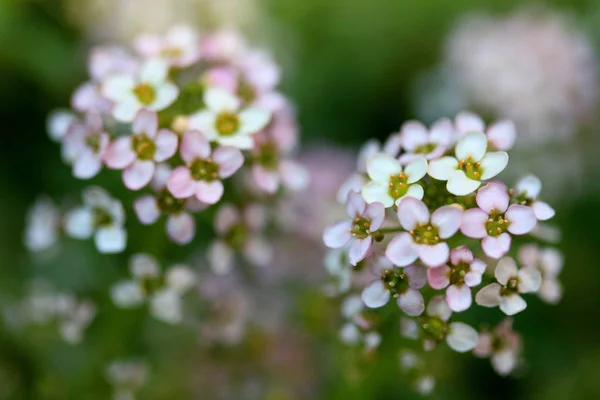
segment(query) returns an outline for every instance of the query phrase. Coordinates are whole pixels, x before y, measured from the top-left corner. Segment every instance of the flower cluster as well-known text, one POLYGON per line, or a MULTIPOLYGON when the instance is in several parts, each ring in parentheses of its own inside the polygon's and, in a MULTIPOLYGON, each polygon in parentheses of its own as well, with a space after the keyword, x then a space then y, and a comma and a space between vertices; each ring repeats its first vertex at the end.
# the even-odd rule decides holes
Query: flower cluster
MULTIPOLYGON (((360 153, 357 172, 346 181, 339 193, 350 219, 334 223, 325 229, 322 240, 332 251, 327 257, 327 268, 339 284, 334 293, 347 294, 342 310, 345 319, 351 319, 344 325, 342 337, 345 342, 356 343, 359 339, 359 322, 368 320, 360 318, 364 305, 375 313, 393 298, 401 312, 401 331, 404 337, 422 341, 425 350, 431 350, 441 341, 457 352, 475 351, 479 356, 491 356, 495 370, 506 375, 515 367, 520 343, 509 325, 503 325, 492 333, 479 333, 474 327, 456 320, 474 306, 499 307, 504 314, 512 316, 525 310, 527 293, 538 293, 543 300, 553 303, 561 297, 561 288, 557 278, 563 259, 555 249, 538 247, 534 242, 520 245, 527 234, 531 237, 539 221, 546 221, 554 216, 554 210, 546 203, 538 199, 542 182, 528 174, 512 188, 494 179, 506 168, 516 135, 514 124, 502 120, 488 126, 475 114, 463 112, 453 121, 444 118, 428 128, 416 121, 409 121, 382 146, 374 142, 367 143, 360 153), (364 271, 370 272, 372 279, 365 282, 364 271), (356 290, 361 292, 362 304, 358 304, 356 290)), ((376 332, 376 326, 362 322, 372 332, 376 332)), ((426 389, 433 384, 432 377, 427 376, 426 389)))

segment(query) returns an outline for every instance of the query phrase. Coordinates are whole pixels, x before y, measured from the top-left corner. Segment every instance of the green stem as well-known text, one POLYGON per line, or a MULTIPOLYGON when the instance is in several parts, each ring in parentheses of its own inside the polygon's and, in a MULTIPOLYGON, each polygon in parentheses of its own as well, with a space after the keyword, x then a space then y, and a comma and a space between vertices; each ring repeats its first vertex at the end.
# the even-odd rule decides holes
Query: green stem
POLYGON ((391 233, 400 232, 404 230, 402 227, 395 227, 393 228, 383 228, 378 230, 377 232, 382 234, 391 233))

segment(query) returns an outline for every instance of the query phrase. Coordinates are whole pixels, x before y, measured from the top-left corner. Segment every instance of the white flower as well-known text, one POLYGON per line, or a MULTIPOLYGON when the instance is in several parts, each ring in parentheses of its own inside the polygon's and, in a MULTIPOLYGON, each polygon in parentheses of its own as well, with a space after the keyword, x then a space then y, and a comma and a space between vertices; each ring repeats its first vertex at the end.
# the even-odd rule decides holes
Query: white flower
POLYGON ((543 221, 550 219, 555 215, 555 211, 551 206, 544 202, 537 200, 542 187, 541 181, 535 175, 528 175, 517 181, 516 190, 516 195, 517 199, 520 203, 532 207, 535 215, 538 220, 543 221))
POLYGON ((542 280, 538 294, 541 299, 551 304, 557 304, 562 296, 562 285, 558 278, 563 266, 564 261, 561 253, 557 250, 553 248, 541 248, 534 244, 523 245, 519 248, 518 259, 521 264, 528 268, 536 268, 541 272, 542 280))
POLYGON ((40 197, 35 203, 31 209, 27 212, 26 228, 24 236, 24 244, 31 252, 41 252, 50 249, 55 246, 59 238, 60 220, 60 214, 50 199, 46 197, 40 197))
POLYGON ((109 194, 99 187, 93 187, 85 190, 83 196, 83 206, 71 210, 66 213, 64 217, 64 228, 66 233, 73 238, 80 239, 87 239, 93 236, 97 249, 102 253, 117 253, 121 252, 125 249, 127 238, 127 234, 123 226, 125 221, 125 216, 123 206, 119 200, 111 198, 109 194))
POLYGON ((133 76, 129 74, 117 74, 107 77, 102 86, 102 94, 114 103, 112 113, 115 118, 124 122, 131 122, 139 111, 144 108, 154 111, 161 111, 173 103, 179 94, 179 88, 168 80, 169 67, 166 61, 158 59, 150 59, 142 65, 137 75, 133 76))
POLYGON ((424 157, 428 160, 433 160, 441 157, 455 140, 455 134, 452 122, 449 119, 445 118, 437 121, 433 124, 429 130, 421 123, 417 121, 408 121, 404 123, 401 129, 401 138, 402 146, 406 153, 399 157, 400 162, 405 165, 420 157, 424 157))
POLYGON ((236 147, 242 149, 251 149, 254 144, 252 136, 268 124, 271 117, 270 112, 264 109, 251 107, 240 110, 241 100, 226 90, 218 87, 207 88, 204 94, 204 102, 207 108, 190 117, 188 129, 199 130, 210 142, 216 142, 222 145, 236 147))
POLYGON ((135 47, 138 52, 147 58, 155 57, 165 59, 170 65, 180 67, 186 67, 195 63, 200 59, 201 53, 200 38, 197 32, 193 28, 183 25, 172 27, 165 36, 155 35, 143 35, 138 38, 135 43, 135 47))
POLYGON ((516 139, 516 129, 513 122, 508 120, 498 121, 492 124, 486 129, 484 121, 477 115, 468 111, 464 111, 457 115, 455 119, 455 123, 457 134, 461 137, 471 132, 485 132, 488 142, 488 146, 494 150, 509 151, 513 146, 516 139))
POLYGON ((514 315, 524 310, 527 305, 525 301, 519 294, 537 292, 540 287, 542 279, 540 272, 536 269, 526 267, 519 270, 514 260, 509 257, 505 257, 498 262, 494 274, 498 283, 492 283, 486 286, 479 291, 476 296, 476 303, 485 307, 493 307, 500 306, 500 309, 507 315, 514 315))
POLYGON ((505 319, 491 332, 484 332, 480 333, 477 346, 473 349, 473 353, 477 356, 482 358, 489 357, 495 371, 501 376, 505 376, 511 373, 517 366, 521 351, 521 338, 519 334, 512 329, 512 319, 505 319))
POLYGON ((430 162, 427 173, 432 177, 439 180, 447 181, 447 191, 458 196, 463 196, 473 192, 481 185, 481 181, 491 179, 503 171, 508 163, 508 155, 505 151, 491 152, 487 152, 488 143, 485 134, 481 132, 469 132, 457 144, 455 150, 455 157, 447 156, 441 158, 430 162))
POLYGON ((368 159, 366 169, 369 177, 371 181, 365 184, 362 189, 362 195, 367 203, 380 202, 386 207, 399 204, 402 199, 407 196, 422 199, 424 192, 422 187, 416 183, 426 174, 427 168, 427 161, 423 158, 419 158, 409 163, 404 169, 398 160, 386 153, 378 153, 368 159))
POLYGON ((71 111, 67 110, 54 110, 49 116, 47 122, 47 131, 51 139, 57 142, 60 142, 66 134, 68 130, 73 123, 77 121, 75 114, 71 111))

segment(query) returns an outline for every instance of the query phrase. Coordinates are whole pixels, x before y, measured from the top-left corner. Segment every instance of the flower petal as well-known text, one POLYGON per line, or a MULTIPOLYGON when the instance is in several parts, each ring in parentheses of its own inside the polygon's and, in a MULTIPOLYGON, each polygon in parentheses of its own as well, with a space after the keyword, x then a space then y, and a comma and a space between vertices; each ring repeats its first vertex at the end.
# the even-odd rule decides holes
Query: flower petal
POLYGON ((163 110, 173 103, 177 98, 179 94, 179 88, 173 84, 169 83, 164 83, 156 88, 156 96, 154 102, 147 107, 157 111, 163 110))
POLYGON ((475 208, 467 210, 462 213, 462 217, 460 229, 463 234, 468 237, 473 238, 483 238, 487 236, 486 227, 486 223, 489 218, 489 215, 480 209, 475 208))
POLYGON ((479 207, 484 211, 489 214, 493 212, 498 213, 502 213, 507 210, 510 198, 507 192, 507 188, 502 183, 496 182, 490 182, 484 186, 477 192, 476 201, 479 207))
POLYGON ((514 123, 511 121, 499 121, 489 126, 487 133, 487 138, 493 145, 496 150, 508 151, 512 148, 515 142, 516 138, 516 131, 514 123))
POLYGON ((206 105, 210 110, 214 112, 229 111, 235 111, 239 108, 240 100, 235 96, 225 89, 216 87, 206 89, 204 96, 204 101, 206 105))
POLYGON ((67 211, 64 217, 64 229, 68 236, 77 239, 87 239, 92 236, 94 229, 94 217, 93 212, 90 208, 82 207, 67 211))
POLYGON ((366 204, 364 200, 360 194, 356 192, 349 192, 346 203, 346 210, 349 216, 353 219, 362 216, 366 208, 366 204))
POLYGON ((455 124, 458 131, 461 135, 471 132, 483 132, 485 128, 485 125, 482 119, 477 115, 471 112, 465 111, 457 115, 455 119, 455 124))
POLYGON ((469 194, 476 190, 480 185, 480 181, 474 180, 467 177, 464 171, 460 170, 456 170, 449 180, 448 180, 446 188, 451 193, 458 196, 464 196, 469 194))
POLYGON ((467 246, 463 245, 453 249, 450 254, 450 260, 453 265, 457 265, 462 262, 470 264, 473 260, 473 254, 467 246))
POLYGON ((546 302, 550 304, 557 304, 560 300, 562 296, 562 286, 560 282, 554 278, 549 279, 544 279, 538 293, 539 297, 546 302))
POLYGON ((431 223, 439 229, 439 235, 442 239, 446 239, 452 236, 457 232, 461 225, 463 212, 459 207, 453 206, 442 206, 432 213, 431 218, 431 223))
POLYGON ((254 236, 248 239, 245 245, 243 250, 243 254, 247 261, 254 266, 263 267, 269 266, 271 263, 274 255, 273 248, 269 242, 263 238, 254 236))
POLYGON ((406 266, 411 264, 418 258, 418 254, 410 234, 403 232, 393 238, 386 248, 386 255, 395 265, 402 266, 406 266))
POLYGON ((446 298, 449 306, 452 311, 457 312, 461 312, 467 310, 471 306, 472 302, 472 296, 470 287, 464 284, 460 285, 452 285, 447 288, 446 293, 446 298))
POLYGON ((192 178, 189 169, 185 167, 181 166, 174 169, 167 181, 167 187, 174 197, 179 198, 186 198, 191 196, 195 194, 196 190, 196 182, 192 178))
POLYGON ((133 164, 124 170, 123 175, 123 181, 126 187, 132 190, 138 190, 147 185, 151 180, 155 170, 155 165, 153 161, 146 161, 136 160, 133 164))
POLYGON ((348 255, 350 264, 355 266, 366 257, 371 247, 372 241, 371 235, 366 238, 361 240, 357 239, 351 240, 350 243, 349 251, 348 255))
POLYGON ((394 199, 390 196, 389 191, 389 187, 385 183, 374 181, 370 181, 362 187, 361 193, 365 201, 370 204, 376 202, 383 204, 386 208, 394 205, 394 199))
POLYGON ((94 237, 96 246, 99 252, 105 254, 120 253, 126 248, 127 233, 123 228, 115 226, 110 227, 102 227, 98 229, 94 237))
POLYGON ((542 281, 542 277, 540 271, 536 269, 532 268, 524 268, 518 271, 519 284, 518 287, 520 293, 528 293, 537 292, 541 285, 542 281))
POLYGON ((187 213, 181 213, 176 215, 172 215, 167 219, 166 230, 169 237, 176 243, 182 245, 189 243, 195 237, 195 222, 193 217, 187 213))
POLYGON ((339 248, 345 246, 349 242, 352 237, 351 231, 352 227, 352 221, 348 220, 344 220, 336 223, 327 227, 324 232, 323 237, 324 242, 327 247, 332 248, 339 248))
POLYGON ((376 202, 368 205, 364 211, 363 215, 366 219, 371 220, 370 231, 373 232, 379 229, 382 225, 384 221, 385 215, 385 208, 382 203, 376 202))
POLYGON ((511 294, 506 296, 502 296, 500 304, 500 308, 506 315, 511 316, 516 314, 526 309, 527 305, 524 299, 520 295, 516 294, 511 294))
POLYGON ((527 198, 532 199, 536 199, 539 195, 541 191, 542 184, 539 178, 534 175, 530 174, 522 178, 518 181, 516 185, 516 189, 519 194, 524 194, 527 198))
POLYGON ((413 152, 417 148, 428 143, 428 130, 421 122, 417 121, 407 121, 402 125, 401 129, 402 147, 409 152, 413 152))
POLYGON ((455 153, 458 160, 466 160, 470 158, 472 162, 478 162, 482 160, 486 154, 487 146, 487 139, 484 133, 482 132, 473 131, 466 134, 457 142, 455 153))
POLYGON ((429 211, 426 205, 420 200, 410 197, 406 197, 398 204, 398 218, 403 228, 408 231, 413 230, 419 224, 425 224, 429 223, 430 217, 429 211))
POLYGON ((189 163, 193 162, 196 158, 204 159, 208 159, 211 154, 210 142, 198 131, 188 131, 183 135, 180 150, 180 154, 184 162, 189 163))
POLYGON ((391 296, 389 291, 386 288, 382 280, 380 279, 376 279, 366 286, 362 292, 361 297, 365 305, 370 308, 378 308, 384 306, 389 300, 391 296))
POLYGON ((505 286, 511 278, 517 277, 518 273, 518 268, 513 258, 509 257, 505 257, 500 260, 497 264, 495 270, 494 275, 499 283, 505 286))
POLYGON ((257 108, 249 108, 244 110, 239 114, 240 124, 240 128, 241 132, 244 132, 249 134, 253 134, 265 128, 271 119, 271 115, 269 111, 265 109, 257 108))
POLYGON ((412 161, 405 167, 404 171, 407 178, 407 183, 411 184, 416 182, 423 178, 427 174, 428 165, 426 160, 424 157, 420 157, 412 161))
POLYGON ((551 206, 544 202, 540 201, 535 201, 532 205, 533 210, 536 218, 540 221, 545 221, 552 218, 555 214, 555 210, 551 206))
POLYGON ((196 184, 196 197, 204 203, 209 204, 215 204, 222 198, 224 191, 224 187, 221 181, 217 180, 211 181, 213 182, 199 181, 196 184))
POLYGON ((141 223, 145 225, 149 225, 155 223, 159 217, 161 213, 158 207, 157 201, 155 197, 150 195, 146 195, 139 198, 135 201, 133 207, 136 214, 141 223))
POLYGON ((452 312, 447 303, 444 297, 440 295, 437 295, 432 298, 427 306, 427 315, 434 317, 437 316, 443 321, 447 321, 451 316, 452 312))
POLYGON ((504 170, 508 164, 509 157, 507 153, 503 151, 487 153, 480 162, 482 171, 481 180, 486 180, 494 177, 504 170))
POLYGON ((531 232, 535 228, 537 221, 534 211, 531 207, 513 204, 508 209, 505 215, 507 220, 509 221, 508 231, 515 235, 522 235, 531 232))
POLYGON ((171 324, 176 324, 180 323, 182 319, 181 310, 181 301, 178 293, 173 290, 165 289, 161 289, 153 295, 150 301, 150 312, 155 318, 163 322, 171 324))
POLYGON ((424 195, 424 191, 422 187, 418 184, 413 184, 409 186, 407 191, 405 195, 397 199, 396 198, 395 205, 399 205, 402 200, 409 197, 414 198, 418 200, 422 199, 424 195))
POLYGON ((131 137, 120 137, 112 142, 109 146, 104 157, 107 167, 115 169, 123 169, 131 165, 136 158, 136 154, 134 153, 132 148, 131 137))
POLYGON ((141 109, 136 115, 132 125, 132 132, 135 134, 144 134, 150 138, 154 138, 157 132, 158 128, 158 117, 156 112, 146 109, 141 109))
POLYGON ((111 299, 116 306, 122 308, 134 308, 140 305, 144 299, 144 294, 139 284, 134 281, 122 281, 124 282, 119 282, 111 287, 110 292, 111 299))
POLYGON ((102 160, 100 156, 91 151, 87 150, 80 154, 73 165, 73 174, 75 178, 82 179, 89 179, 95 176, 99 172, 102 167, 102 160))
POLYGON ((478 344, 478 333, 475 329, 468 325, 460 322, 454 322, 449 324, 449 332, 446 337, 446 341, 449 347, 458 352, 463 353, 471 350, 478 344))
POLYGON ((429 284, 432 288, 437 290, 445 288, 450 284, 449 276, 450 272, 450 268, 446 265, 442 265, 442 266, 430 268, 427 269, 427 276, 429 284))
POLYGON ((143 82, 158 84, 163 82, 166 78, 169 70, 169 67, 166 61, 161 59, 155 58, 156 59, 151 59, 143 64, 140 71, 140 80, 143 82))
POLYGON ((166 129, 161 129, 158 133, 155 141, 156 147, 156 151, 153 159, 157 162, 161 162, 165 161, 170 158, 176 153, 178 145, 178 135, 171 131, 166 129))
POLYGON ((499 259, 505 255, 510 250, 511 242, 511 236, 506 232, 496 237, 488 236, 482 239, 482 248, 487 256, 495 259, 499 259))
POLYGON ((289 160, 282 160, 279 167, 281 179, 284 184, 286 188, 292 191, 298 191, 306 189, 310 183, 310 175, 307 169, 299 163, 289 160))
POLYGON ((243 165, 244 161, 244 157, 239 149, 233 147, 223 146, 216 149, 213 153, 213 161, 219 165, 219 176, 222 178, 227 178, 231 176, 243 165))
POLYGON ((267 193, 272 194, 276 192, 279 186, 280 181, 280 177, 277 171, 268 170, 262 167, 262 165, 254 165, 252 168, 252 175, 254 182, 259 189, 267 193))
POLYGON ((500 304, 501 298, 500 294, 501 286, 497 283, 491 283, 480 290, 476 295, 475 300, 478 305, 485 307, 495 307, 500 304))
POLYGON ((438 180, 446 181, 450 179, 458 168, 458 161, 455 157, 445 156, 447 157, 442 157, 436 160, 431 160, 428 165, 428 169, 427 171, 428 175, 438 180))
POLYGON ((207 256, 212 272, 218 275, 225 275, 232 271, 231 270, 233 266, 234 260, 234 254, 232 250, 223 242, 219 240, 215 240, 210 244, 207 252, 207 256))
POLYGON ((405 267, 403 271, 408 279, 408 283, 411 288, 416 289, 420 289, 426 285, 427 281, 427 271, 428 269, 418 264, 408 265, 410 266, 405 267))
POLYGON ((372 180, 389 183, 390 175, 396 175, 402 173, 402 167, 399 161, 391 155, 386 153, 378 153, 367 160, 367 173, 372 180))
POLYGON ((424 264, 429 267, 436 267, 444 264, 448 261, 449 255, 449 247, 447 243, 443 242, 433 245, 418 245, 418 251, 419 257, 424 264))
POLYGON ((400 309, 409 316, 418 316, 422 314, 425 308, 424 301, 422 294, 417 290, 409 288, 406 292, 400 295, 397 299, 397 303, 400 309))

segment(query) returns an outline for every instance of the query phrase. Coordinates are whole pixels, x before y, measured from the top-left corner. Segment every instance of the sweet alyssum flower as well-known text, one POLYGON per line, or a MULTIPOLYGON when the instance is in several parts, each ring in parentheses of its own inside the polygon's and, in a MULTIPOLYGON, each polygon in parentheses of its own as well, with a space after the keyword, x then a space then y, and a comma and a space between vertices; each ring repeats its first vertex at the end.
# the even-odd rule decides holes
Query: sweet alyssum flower
POLYGON ((76 178, 83 179, 89 179, 97 175, 101 169, 103 164, 103 158, 106 152, 110 139, 108 134, 104 129, 101 115, 94 112, 86 113, 84 122, 75 121, 71 123, 62 141, 63 146, 62 151, 64 160, 73 164, 73 174, 76 178))
POLYGON ((201 57, 200 35, 194 29, 188 26, 180 25, 172 28, 164 35, 158 35, 148 34, 138 37, 134 44, 136 51, 146 58, 160 58, 166 60, 170 66, 182 68, 187 67, 197 62, 201 57))
POLYGON ((530 206, 533 210, 536 218, 540 221, 544 221, 551 218, 556 214, 553 208, 545 202, 537 200, 542 187, 541 181, 535 175, 527 175, 518 181, 514 193, 516 200, 519 204, 530 206))
POLYGON ((208 140, 198 131, 188 131, 183 135, 180 151, 181 158, 187 165, 175 168, 167 182, 167 187, 176 198, 187 198, 194 196, 199 200, 207 204, 216 204, 221 198, 225 189, 221 180, 231 176, 244 164, 244 158, 239 149, 229 146, 220 146, 213 151, 208 140))
POLYGON ((405 165, 423 156, 426 160, 433 160, 441 157, 453 143, 455 139, 455 134, 452 122, 448 119, 444 118, 437 121, 433 124, 429 130, 419 121, 408 121, 402 125, 400 132, 402 147, 406 152, 399 157, 400 163, 405 165))
POLYGON ((459 137, 463 136, 470 132, 485 132, 488 142, 488 147, 496 151, 509 151, 513 147, 516 140, 516 129, 513 122, 508 120, 497 121, 491 124, 487 129, 483 120, 476 114, 469 112, 462 112, 456 116, 455 121, 456 130, 459 137))
POLYGON ((527 305, 525 301, 519 294, 538 292, 542 280, 540 272, 534 268, 524 268, 519 270, 513 258, 505 257, 499 261, 495 269, 494 275, 497 281, 486 286, 479 291, 476 296, 476 300, 477 304, 487 307, 494 307, 499 306, 502 311, 507 315, 514 315, 524 310, 527 305))
POLYGON ((486 136, 483 132, 475 131, 465 134, 458 142, 455 149, 455 157, 450 156, 446 156, 430 162, 427 173, 432 177, 439 180, 447 181, 447 190, 451 193, 458 196, 463 196, 473 192, 481 185, 481 181, 487 180, 494 177, 504 170, 508 162, 508 154, 502 151, 494 152, 487 152, 488 142, 486 136))
POLYGON ((425 350, 431 350, 440 342, 445 340, 449 347, 458 352, 463 353, 471 350, 478 344, 478 334, 476 330, 467 324, 460 322, 448 322, 452 314, 451 310, 442 296, 435 296, 428 304, 426 310, 426 314, 418 319, 418 323, 415 319, 403 318, 401 321, 401 333, 406 337, 413 339, 422 339, 425 350))
POLYGON ((36 201, 27 214, 26 223, 26 227, 24 235, 24 244, 31 252, 42 252, 50 249, 57 244, 59 237, 61 225, 60 213, 52 201, 52 200, 46 197, 39 197, 36 201))
POLYGON ((373 235, 381 226, 384 220, 385 210, 384 206, 380 203, 375 202, 367 205, 360 194, 352 191, 347 198, 346 209, 351 219, 338 222, 330 226, 324 231, 323 238, 326 245, 331 248, 340 248, 350 244, 348 256, 351 264, 355 265, 366 257, 373 241, 373 235))
POLYGON ((132 190, 137 190, 147 185, 155 174, 155 164, 166 161, 175 154, 178 144, 178 136, 170 130, 164 129, 158 129, 158 115, 154 112, 142 108, 137 114, 132 125, 132 136, 118 138, 111 143, 104 157, 107 166, 116 169, 124 169, 123 178, 125 186, 132 190))
POLYGON ((125 221, 125 215, 122 203, 118 200, 113 198, 105 191, 98 187, 92 187, 85 190, 83 194, 83 205, 74 209, 67 211, 64 217, 64 228, 67 235, 77 239, 87 239, 93 236, 98 251, 102 253, 117 253, 121 252, 125 249, 127 238, 127 234, 123 226, 125 221))
POLYGON ((169 67, 166 61, 161 59, 150 59, 144 63, 136 74, 117 74, 107 77, 102 86, 102 94, 114 103, 112 113, 117 120, 125 122, 131 122, 139 111, 144 108, 154 111, 161 111, 173 103, 179 94, 179 88, 173 83, 168 80, 169 67))
POLYGON ((562 286, 558 278, 563 266, 564 261, 561 253, 557 250, 553 248, 541 248, 537 245, 533 244, 523 245, 519 250, 518 259, 520 264, 527 268, 537 268, 540 272, 542 277, 542 281, 537 295, 543 300, 551 304, 557 304, 562 296, 562 286))
POLYGON ((252 136, 266 126, 272 116, 266 109, 249 107, 241 109, 241 100, 223 88, 212 87, 205 90, 204 97, 204 102, 207 108, 191 116, 189 122, 189 129, 201 131, 209 141, 218 143, 225 146, 232 146, 241 149, 251 149, 254 144, 252 136))
POLYGON ((446 288, 446 300, 451 310, 455 312, 459 312, 464 311, 470 308, 472 300, 471 288, 481 284, 482 276, 486 269, 486 264, 482 261, 473 257, 473 253, 465 245, 454 249, 450 253, 450 264, 427 269, 428 282, 433 289, 442 289, 446 288))
POLYGON ((531 232, 537 222, 532 208, 518 204, 509 205, 510 199, 506 187, 500 182, 490 182, 478 191, 476 201, 479 207, 464 211, 462 222, 460 227, 463 234, 471 238, 482 239, 482 247, 485 253, 490 257, 498 259, 505 255, 511 247, 511 235, 521 235, 531 232))
POLYGON ((473 349, 473 353, 478 357, 489 358, 494 369, 499 375, 504 376, 509 375, 517 366, 519 361, 522 345, 521 336, 512 329, 513 321, 508 318, 504 320, 491 332, 486 331, 479 333, 479 340, 477 346, 473 349))
POLYGON ((426 175, 427 167, 427 161, 422 157, 418 158, 407 165, 403 168, 400 162, 388 153, 379 153, 367 159, 367 173, 370 179, 363 187, 361 192, 364 198, 367 203, 380 202, 386 207, 390 207, 394 205, 398 205, 403 198, 407 197, 411 197, 419 199, 423 198, 423 188, 417 182, 426 175))
POLYGON ((129 268, 133 279, 116 283, 111 290, 111 296, 113 301, 117 306, 125 308, 134 308, 139 306, 147 300, 149 303, 151 312, 155 318, 170 324, 176 324, 182 321, 181 297, 196 284, 196 275, 190 268, 184 265, 175 265, 170 267, 163 277, 159 264, 155 258, 146 254, 136 254, 130 258, 129 268))
POLYGON ((411 264, 418 258, 428 267, 434 267, 439 266, 447 262, 449 255, 449 246, 444 240, 449 238, 457 232, 461 222, 462 210, 456 206, 442 206, 430 214, 428 207, 422 201, 408 197, 401 201, 398 207, 398 218, 402 227, 407 232, 401 232, 387 245, 386 255, 395 265, 404 266, 411 264))

